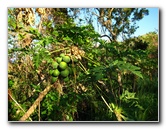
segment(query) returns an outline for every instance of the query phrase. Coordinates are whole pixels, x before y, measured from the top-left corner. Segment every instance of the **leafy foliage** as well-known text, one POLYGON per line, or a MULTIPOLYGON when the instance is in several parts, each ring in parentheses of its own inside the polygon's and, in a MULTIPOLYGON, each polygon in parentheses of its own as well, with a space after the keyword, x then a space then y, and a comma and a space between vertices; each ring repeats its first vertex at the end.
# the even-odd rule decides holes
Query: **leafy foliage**
MULTIPOLYGON (((9 115, 8 119, 11 121, 18 121, 28 111, 37 100, 39 100, 33 111, 26 120, 41 121, 124 121, 158 121, 158 60, 152 57, 148 58, 152 49, 157 49, 149 39, 144 36, 135 39, 127 40, 123 42, 107 42, 101 39, 99 34, 95 32, 92 25, 77 26, 72 19, 67 16, 65 9, 49 9, 45 8, 31 9, 9 9, 8 18, 8 29, 9 33, 8 42, 8 78, 9 98, 8 111, 9 115), (31 14, 39 13, 41 22, 39 24, 41 28, 35 27, 31 25, 32 21, 28 22, 28 23, 23 20, 19 22, 17 18, 21 11, 23 13, 28 12, 27 18, 31 14), (131 43, 135 41, 145 41, 148 45, 145 49, 130 47, 127 42, 131 43), (42 99, 39 97, 48 86, 52 87, 46 92, 42 99), (21 24, 24 27, 16 29, 17 23, 21 24), (50 18, 46 19, 41 16, 47 17, 49 12, 51 13, 50 18), (55 23, 50 19, 58 19, 55 23), (65 66, 62 66, 61 62, 65 62, 65 66), (98 42, 99 46, 95 45, 98 42), (63 73, 65 69, 67 72, 63 73)), ((137 20, 142 19, 138 15, 137 20)))

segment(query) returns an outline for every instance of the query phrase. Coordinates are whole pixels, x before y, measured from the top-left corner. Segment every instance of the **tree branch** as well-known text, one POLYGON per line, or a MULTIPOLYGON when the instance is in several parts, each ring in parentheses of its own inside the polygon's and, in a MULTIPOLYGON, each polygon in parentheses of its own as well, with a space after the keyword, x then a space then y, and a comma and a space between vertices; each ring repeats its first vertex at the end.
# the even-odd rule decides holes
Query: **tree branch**
POLYGON ((44 100, 43 99, 50 90, 52 86, 53 85, 51 85, 47 86, 42 92, 40 92, 39 96, 34 103, 25 114, 21 117, 19 121, 25 121, 28 117, 29 119, 29 116, 33 113, 36 108, 40 103, 40 101, 44 100))
POLYGON ((102 37, 106 37, 109 38, 110 42, 112 42, 112 40, 109 36, 105 34, 105 35, 100 36, 102 39, 102 37))
MULTIPOLYGON (((20 105, 12 96, 8 91, 8 94, 10 98, 11 99, 15 102, 18 107, 25 113, 25 111, 20 105)), ((30 121, 32 121, 32 120, 29 116, 30 121)))

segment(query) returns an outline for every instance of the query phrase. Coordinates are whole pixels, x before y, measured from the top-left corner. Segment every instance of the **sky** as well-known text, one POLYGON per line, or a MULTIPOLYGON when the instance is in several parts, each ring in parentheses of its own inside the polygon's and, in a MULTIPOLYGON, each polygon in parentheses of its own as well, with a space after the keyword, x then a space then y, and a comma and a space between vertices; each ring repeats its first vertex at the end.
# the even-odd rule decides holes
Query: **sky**
MULTIPOLYGON (((136 31, 132 36, 133 38, 134 36, 137 37, 141 35, 143 35, 149 32, 158 31, 159 29, 159 8, 147 8, 149 11, 149 15, 145 16, 144 17, 144 18, 139 21, 136 22, 139 27, 136 31)), ((95 31, 99 32, 102 36, 105 32, 102 32, 100 27, 98 28, 97 22, 93 22, 93 26, 95 27, 95 31)), ((82 14, 79 14, 81 15, 78 17, 83 19, 87 16, 89 15, 84 16, 83 12, 82 14)), ((121 36, 119 36, 118 39, 120 41, 122 40, 121 36)), ((75 20, 76 24, 79 20, 75 20)), ((87 24, 83 22, 82 24, 87 24)), ((96 20, 98 19, 94 19, 94 21, 96 20)), ((109 35, 107 31, 106 34, 108 34, 109 35)), ((103 39, 108 39, 106 38, 105 38, 103 39)))
POLYGON ((159 8, 148 8, 149 12, 149 15, 144 17, 143 19, 137 22, 137 24, 139 27, 135 33, 134 35, 137 36, 145 34, 149 32, 150 32, 154 31, 159 30, 159 8))

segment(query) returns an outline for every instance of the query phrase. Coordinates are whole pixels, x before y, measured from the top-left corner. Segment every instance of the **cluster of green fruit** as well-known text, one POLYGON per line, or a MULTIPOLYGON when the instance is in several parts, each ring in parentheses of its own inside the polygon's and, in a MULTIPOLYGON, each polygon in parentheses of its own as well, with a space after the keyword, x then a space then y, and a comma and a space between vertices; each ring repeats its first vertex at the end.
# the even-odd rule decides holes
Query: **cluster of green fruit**
POLYGON ((69 64, 71 60, 70 57, 62 53, 59 57, 56 57, 56 61, 52 63, 52 68, 54 68, 50 70, 50 75, 52 76, 51 81, 53 83, 57 80, 59 76, 63 77, 64 78, 68 77, 70 73, 71 70, 69 66, 68 68, 68 62, 69 64))

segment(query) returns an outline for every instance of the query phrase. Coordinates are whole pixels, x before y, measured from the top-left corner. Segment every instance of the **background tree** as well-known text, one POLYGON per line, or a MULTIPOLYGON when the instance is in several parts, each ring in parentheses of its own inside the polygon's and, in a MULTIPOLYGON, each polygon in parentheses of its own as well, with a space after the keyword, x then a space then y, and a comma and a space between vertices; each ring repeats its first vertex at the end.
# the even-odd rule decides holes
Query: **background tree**
POLYGON ((110 37, 112 41, 117 41, 117 40, 120 35, 124 39, 128 38, 134 34, 134 33, 138 27, 136 24, 136 22, 140 20, 150 13, 148 11, 146 8, 89 8, 83 8, 85 9, 79 8, 73 8, 68 11, 73 11, 73 13, 69 13, 74 15, 74 18, 77 18, 81 20, 82 22, 82 20, 79 14, 83 14, 85 16, 88 23, 93 24, 93 22, 98 22, 93 25, 96 26, 96 24, 99 24, 105 34, 108 34, 110 37), (96 21, 93 20, 96 19, 96 21))

